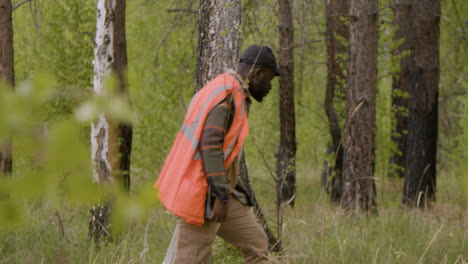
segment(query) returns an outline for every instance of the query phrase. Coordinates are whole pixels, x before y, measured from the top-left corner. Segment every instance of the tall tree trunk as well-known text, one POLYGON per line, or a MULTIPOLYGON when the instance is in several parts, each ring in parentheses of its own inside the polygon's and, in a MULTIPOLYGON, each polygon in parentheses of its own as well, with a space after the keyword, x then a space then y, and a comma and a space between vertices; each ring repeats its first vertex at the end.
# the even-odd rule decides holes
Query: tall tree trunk
POLYGON ((239 51, 241 43, 240 33, 241 19, 241 4, 239 0, 200 0, 199 34, 196 73, 196 91, 201 88, 213 78, 230 68, 237 69, 239 58, 239 51))
POLYGON ((403 203, 410 206, 423 207, 428 203, 435 200, 436 184, 437 133, 438 121, 438 87, 440 70, 439 69, 439 30, 441 11, 439 0, 412 0, 410 15, 411 31, 411 56, 409 70, 411 85, 410 89, 409 110, 407 154, 406 159, 407 168, 405 174, 405 182, 403 194, 403 203))
POLYGON ((280 115, 280 141, 279 152, 277 158, 277 172, 279 184, 278 197, 278 203, 286 202, 293 207, 296 191, 296 168, 295 164, 296 146, 295 123, 294 92, 294 36, 293 17, 292 13, 293 7, 293 0, 280 0, 278 16, 279 20, 279 42, 280 46, 279 59, 279 67, 285 76, 280 77, 279 85, 280 115))
MULTIPOLYGON (((114 39, 113 47, 115 56, 114 59, 115 60, 112 66, 112 71, 116 74, 118 81, 118 90, 121 96, 125 97, 128 103, 130 101, 130 97, 127 91, 127 70, 128 64, 126 38, 126 33, 125 29, 126 25, 126 18, 125 14, 126 10, 126 0, 115 0, 117 3, 115 10, 114 21, 114 29, 113 33, 114 39)), ((116 176, 125 191, 129 191, 131 182, 130 173, 130 167, 132 143, 133 131, 132 125, 120 122, 117 125, 117 139, 115 142, 118 148, 116 156, 117 160, 115 165, 116 171, 116 176)))
MULTIPOLYGON (((104 89, 104 80, 113 72, 117 78, 117 90, 119 95, 128 99, 126 91, 126 72, 127 62, 125 28, 125 0, 99 0, 97 4, 97 19, 95 47, 94 74, 94 92, 98 94, 102 93, 104 89)), ((104 183, 111 183, 115 181, 128 191, 130 187, 130 157, 132 134, 132 128, 130 125, 121 123, 110 119, 103 114, 98 118, 100 119, 92 124, 91 133, 91 141, 92 157, 94 168, 94 178, 95 182, 104 183)), ((91 210, 91 216, 89 224, 89 235, 98 241, 101 236, 109 234, 108 225, 108 218, 110 211, 110 204, 105 204, 91 210)))
MULTIPOLYGON (((241 44, 240 29, 242 15, 241 0, 200 0, 200 10, 198 52, 196 72, 196 91, 202 88, 207 82, 228 69, 237 69, 239 61, 239 52, 241 44)), ((242 155, 240 160, 242 185, 246 187, 248 194, 253 200, 256 215, 262 223, 269 240, 270 249, 275 250, 281 249, 279 243, 274 237, 265 220, 250 183, 244 155, 242 155)))
MULTIPOLYGON (((4 82, 5 84, 13 89, 15 84, 14 67, 13 33, 12 18, 12 4, 10 0, 0 0, 0 82, 4 82)), ((10 174, 12 171, 12 144, 10 140, 6 142, 0 142, 0 174, 10 174)))
POLYGON ((343 195, 342 202, 342 207, 347 210, 376 212, 377 207, 376 200, 376 192, 374 178, 374 149, 376 106, 377 48, 377 0, 351 0, 350 11, 350 58, 347 99, 347 118, 344 131, 343 195))
POLYGON ((342 98, 335 98, 335 91, 339 91, 344 95, 346 91, 346 76, 345 72, 347 67, 346 62, 348 50, 347 45, 349 41, 349 25, 343 20, 347 17, 349 10, 349 0, 326 0, 326 36, 327 58, 327 79, 325 100, 324 105, 330 127, 329 129, 332 140, 332 152, 334 159, 333 171, 330 173, 326 173, 325 187, 332 202, 339 203, 342 197, 342 181, 343 159, 343 147, 341 139, 340 117, 334 107, 334 101, 342 98))
POLYGON ((400 72, 393 76, 392 91, 392 131, 391 136, 396 148, 390 159, 390 167, 389 176, 402 178, 404 177, 406 153, 407 139, 408 113, 408 95, 410 88, 409 68, 410 58, 406 54, 410 48, 410 18, 409 18, 411 7, 410 0, 394 0, 394 22, 398 27, 395 37, 395 41, 404 41, 393 52, 393 56, 399 59, 400 72))

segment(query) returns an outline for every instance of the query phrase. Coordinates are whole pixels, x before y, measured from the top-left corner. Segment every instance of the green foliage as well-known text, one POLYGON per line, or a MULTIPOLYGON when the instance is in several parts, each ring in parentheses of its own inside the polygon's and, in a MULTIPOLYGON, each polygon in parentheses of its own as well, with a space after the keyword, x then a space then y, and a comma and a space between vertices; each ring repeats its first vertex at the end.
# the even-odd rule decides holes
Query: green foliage
MULTIPOLYGON (((361 216, 351 217, 340 210, 329 205, 326 195, 323 191, 314 191, 321 189, 317 178, 299 177, 299 193, 294 210, 286 209, 284 229, 284 245, 286 252, 281 256, 277 256, 270 263, 392 263, 410 264, 417 263, 422 258, 422 263, 463 263, 468 257, 465 253, 467 216, 461 206, 459 198, 463 195, 460 190, 452 189, 456 183, 452 182, 449 177, 442 177, 438 185, 446 191, 442 191, 440 203, 428 211, 414 210, 396 206, 399 202, 400 185, 395 181, 383 180, 379 182, 379 187, 387 202, 380 202, 379 215, 374 217, 361 216)), ((63 236, 55 208, 47 208, 35 206, 26 207, 24 214, 29 224, 15 231, 0 232, 0 262, 5 263, 57 263, 161 263, 172 235, 175 221, 173 216, 165 212, 161 205, 155 205, 143 221, 133 221, 111 242, 102 245, 99 249, 87 240, 86 224, 88 207, 61 208, 59 212, 67 240, 63 236)), ((214 263, 242 263, 242 257, 239 251, 218 238, 214 244, 213 253, 214 263)), ((274 201, 263 201, 265 213, 275 209, 274 201)), ((300 175, 314 174, 318 171, 301 171, 300 175)), ((261 193, 269 189, 264 186, 256 189, 261 193)))
POLYGON ((14 29, 15 68, 16 78, 19 82, 31 79, 34 76, 43 71, 52 72, 56 81, 54 99, 49 101, 48 105, 44 107, 43 111, 47 111, 47 116, 43 117, 48 121, 55 119, 65 119, 79 103, 90 92, 93 78, 93 41, 95 29, 95 0, 74 0, 58 1, 42 0, 28 3, 15 10, 13 19, 14 29))
MULTIPOLYGON (((44 117, 50 116, 41 109, 48 109, 51 100, 54 100, 56 91, 56 81, 47 74, 39 74, 30 81, 19 84, 15 91, 2 86, 0 92, 2 102, 0 112, 0 142, 10 138, 14 139, 14 161, 21 161, 16 164, 13 177, 0 177, 0 220, 4 229, 21 228, 22 224, 26 224, 25 217, 28 204, 35 203, 39 206, 58 208, 68 206, 90 206, 104 200, 115 199, 115 208, 113 221, 116 232, 134 220, 141 220, 145 218, 149 209, 153 208, 156 201, 154 190, 150 185, 130 197, 119 193, 115 185, 107 186, 102 186, 92 182, 92 176, 90 153, 88 138, 84 136, 84 126, 95 120, 100 114, 104 114, 114 120, 132 122, 133 116, 125 100, 118 96, 112 94, 111 90, 107 89, 83 103, 76 113, 65 118, 45 122, 44 117)), ((106 87, 113 87, 113 81, 108 80, 106 87)))
POLYGON ((440 51, 440 67, 441 67, 439 99, 439 142, 438 161, 441 169, 448 172, 453 173, 459 183, 468 177, 466 166, 466 160, 468 153, 466 147, 467 128, 466 124, 467 120, 468 93, 468 66, 466 62, 468 59, 468 40, 465 33, 467 27, 461 19, 468 14, 468 7, 461 2, 456 0, 442 2, 443 14, 441 18, 440 51))
MULTIPOLYGON (((387 176, 389 169, 389 165, 391 170, 398 169, 395 164, 389 164, 389 159, 394 153, 398 152, 397 146, 391 139, 391 134, 396 123, 395 115, 408 110, 404 109, 395 109, 391 107, 392 91, 392 78, 399 73, 400 61, 403 55, 394 56, 394 50, 401 45, 403 40, 394 40, 398 27, 393 22, 393 13, 388 10, 379 16, 378 31, 379 44, 378 53, 378 79, 377 83, 376 120, 376 168, 375 173, 378 178, 387 176)), ((402 91, 400 96, 405 96, 402 91)))
POLYGON ((69 120, 63 120, 55 122, 45 122, 49 114, 47 110, 50 103, 54 98, 56 83, 54 79, 45 74, 39 74, 30 81, 19 84, 14 91, 1 86, 2 109, 0 115, 0 142, 10 138, 14 138, 14 161, 16 165, 13 177, 9 178, 1 177, 0 182, 4 206, 9 214, 3 214, 3 220, 21 223, 24 213, 19 213, 25 210, 26 202, 39 201, 52 205, 57 204, 61 201, 78 201, 83 202, 96 195, 92 193, 93 187, 89 173, 90 164, 87 145, 78 139, 82 132, 81 127, 69 120), (80 195, 87 194, 84 199, 80 195), (28 166, 22 166, 23 161, 28 166), (14 207, 14 211, 9 210, 14 207))
MULTIPOLYGON (((194 90, 194 76, 197 40, 197 16, 185 12, 166 13, 169 8, 197 8, 194 1, 165 1, 143 0, 127 1, 127 16, 128 72, 131 107, 125 103, 126 98, 112 96, 111 90, 100 96, 90 96, 93 76, 93 45, 95 18, 95 1, 68 0, 64 1, 40 0, 30 2, 14 12, 16 92, 0 89, 0 140, 14 138, 14 175, 0 179, 0 262, 11 263, 142 263, 162 261, 173 231, 174 219, 158 202, 152 187, 177 132, 194 90), (132 122, 134 129, 131 170, 132 188, 130 196, 111 186, 102 186, 92 182, 89 143, 89 125, 103 111, 117 119, 132 122), (116 235, 114 241, 97 248, 87 241, 87 218, 90 205, 108 199, 113 200, 112 227, 116 235), (56 212, 62 216, 64 233, 79 246, 66 242, 56 212), (43 69, 52 72, 54 77, 42 74, 43 69)), ((410 54, 390 55, 392 50, 402 42, 393 40, 395 30, 387 9, 380 12, 379 43, 379 78, 377 99, 376 170, 380 216, 373 218, 360 217, 353 219, 331 207, 318 182, 329 139, 328 124, 323 108, 326 67, 326 53, 323 40, 324 20, 323 1, 295 1, 295 72, 298 191, 295 211, 286 209, 284 233, 285 253, 283 260, 298 263, 417 263, 428 247, 424 260, 453 263, 466 261, 468 256, 462 251, 466 238, 466 202, 468 190, 467 162, 468 128, 467 67, 462 28, 451 1, 442 2, 444 10, 441 19, 440 150, 439 157, 438 203, 432 211, 422 212, 400 208, 402 181, 388 182, 383 176, 387 171, 389 155, 394 147, 390 141, 391 115, 398 113, 407 113, 406 109, 391 109, 391 75, 399 71, 398 60, 410 54)), ((275 168, 279 139, 278 85, 275 79, 273 90, 262 104, 253 103, 250 114, 251 133, 246 142, 247 161, 255 190, 270 223, 274 222, 274 186, 260 153, 261 150, 271 168, 275 168)), ((277 1, 245 1, 242 29, 244 48, 252 44, 266 44, 278 51, 277 18, 277 1)), ((215 263, 242 263, 239 252, 218 240, 214 247, 215 263)), ((467 5, 462 5, 460 0, 454 0, 462 17, 468 13, 467 5)), ((349 58, 343 53, 339 58, 344 63, 349 58)), ((344 103, 337 108, 341 113, 345 108, 344 103)), ((394 96, 409 96, 397 91, 394 96)), ((346 97, 343 90, 337 97, 346 97)))
MULTIPOLYGON (((134 124, 134 134, 131 170, 145 180, 136 184, 149 184, 155 181, 157 177, 157 172, 162 165, 184 117, 189 101, 195 90, 194 73, 195 67, 197 35, 197 16, 183 12, 171 13, 165 11, 169 8, 174 8, 170 2, 158 3, 155 9, 155 3, 148 1, 128 1, 127 14, 128 28, 127 32, 129 65, 129 78, 131 97, 137 118, 134 124)), ((186 8, 193 8, 191 4, 186 8)))
POLYGON ((128 103, 128 99, 124 96, 121 95, 116 92, 117 86, 117 81, 115 76, 110 76, 105 81, 105 88, 100 93, 95 95, 87 101, 83 102, 81 106, 77 110, 75 116, 79 122, 89 123, 98 119, 98 118, 102 113, 106 113, 111 119, 118 120, 126 123, 131 124, 135 118, 128 103))
MULTIPOLYGON (((329 139, 328 126, 323 108, 323 102, 326 80, 317 76, 323 76, 326 71, 326 52, 322 42, 318 43, 307 41, 324 38, 318 27, 324 26, 322 14, 323 6, 318 2, 297 1, 294 22, 299 27, 295 32, 295 41, 300 44, 305 43, 295 49, 295 93, 296 137, 298 142, 297 161, 297 166, 320 166, 325 155, 327 146, 322 143, 329 139)), ((268 164, 274 170, 276 166, 276 159, 275 154, 278 150, 279 141, 278 78, 274 78, 273 83, 273 88, 261 104, 254 102, 251 107, 249 117, 250 133, 245 146, 247 160, 250 165, 251 177, 268 177, 269 172, 258 149, 263 152, 268 164)), ((271 46, 277 55, 279 50, 278 46, 279 38, 277 28, 278 19, 275 15, 278 7, 276 1, 244 1, 244 8, 242 26, 242 50, 253 44, 271 46)), ((274 199, 274 189, 270 189, 270 199, 274 199)))
POLYGON ((16 73, 20 80, 28 78, 37 71, 46 70, 53 73, 60 86, 67 87, 91 87, 93 68, 92 62, 93 54, 93 46, 95 27, 95 0, 67 0, 65 1, 42 1, 24 6, 14 12, 15 46, 16 73))

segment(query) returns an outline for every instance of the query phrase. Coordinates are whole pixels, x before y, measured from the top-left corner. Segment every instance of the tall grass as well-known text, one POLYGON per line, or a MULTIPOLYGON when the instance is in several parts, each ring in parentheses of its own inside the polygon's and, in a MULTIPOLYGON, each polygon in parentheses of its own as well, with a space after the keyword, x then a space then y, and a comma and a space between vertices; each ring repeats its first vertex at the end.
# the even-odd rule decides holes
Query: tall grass
MULTIPOLYGON (((467 240, 468 217, 463 193, 452 177, 440 177, 438 197, 439 201, 430 209, 423 210, 407 208, 399 205, 402 181, 379 180, 379 216, 349 216, 340 209, 330 205, 325 194, 321 189, 314 170, 304 170, 299 180, 298 199, 295 209, 285 209, 284 235, 283 240, 285 251, 282 255, 271 256, 272 263, 444 263, 468 263, 467 240)), ((87 239, 87 208, 51 208, 39 203, 28 205, 27 223, 14 231, 0 233, 0 263, 162 263, 167 245, 171 238, 175 220, 173 216, 165 211, 162 205, 157 205, 149 212, 146 220, 125 226, 112 240, 97 246, 87 239)), ((242 263, 241 252, 218 238, 214 244, 213 253, 214 263, 242 263)), ((270 223, 274 226, 274 203, 267 186, 260 181, 254 181, 270 223)))

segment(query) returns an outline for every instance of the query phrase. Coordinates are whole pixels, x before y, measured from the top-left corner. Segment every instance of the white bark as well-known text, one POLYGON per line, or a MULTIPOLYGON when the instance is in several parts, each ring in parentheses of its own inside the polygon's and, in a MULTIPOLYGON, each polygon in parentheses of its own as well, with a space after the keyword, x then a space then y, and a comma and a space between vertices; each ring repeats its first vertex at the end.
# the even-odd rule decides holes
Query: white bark
MULTIPOLYGON (((97 5, 97 14, 96 35, 94 53, 94 85, 93 89, 96 94, 102 94, 104 89, 104 81, 111 71, 114 60, 113 39, 113 17, 116 3, 115 0, 98 0, 97 5)), ((93 166, 93 178, 95 182, 108 181, 112 181, 112 167, 109 158, 109 139, 110 129, 109 122, 103 113, 98 120, 92 124, 91 133, 91 147, 93 166)))
POLYGON ((109 124, 104 114, 101 114, 98 121, 92 124, 91 131, 91 149, 93 165, 93 176, 94 182, 108 181, 112 181, 111 172, 112 174, 112 167, 108 157, 109 151, 109 124))
POLYGON ((100 94, 103 90, 104 80, 110 73, 112 64, 114 60, 113 41, 113 15, 115 7, 115 0, 98 0, 97 7, 97 14, 96 35, 94 53, 95 57, 94 62, 94 89, 95 93, 100 94))

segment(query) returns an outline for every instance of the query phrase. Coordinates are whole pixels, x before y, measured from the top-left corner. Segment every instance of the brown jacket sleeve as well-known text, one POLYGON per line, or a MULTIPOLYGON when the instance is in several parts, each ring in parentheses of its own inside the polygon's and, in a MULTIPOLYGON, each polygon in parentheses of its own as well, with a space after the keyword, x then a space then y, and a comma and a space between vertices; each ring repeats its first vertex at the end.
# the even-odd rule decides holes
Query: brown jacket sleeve
POLYGON ((224 154, 223 149, 225 130, 227 127, 226 122, 230 122, 227 120, 228 112, 228 104, 224 102, 212 109, 208 116, 203 129, 202 135, 200 140, 199 149, 201 156, 206 178, 212 194, 214 194, 220 201, 229 201, 230 188, 229 187, 230 183, 226 176, 226 173, 224 167, 224 154))

